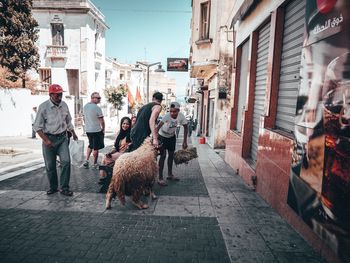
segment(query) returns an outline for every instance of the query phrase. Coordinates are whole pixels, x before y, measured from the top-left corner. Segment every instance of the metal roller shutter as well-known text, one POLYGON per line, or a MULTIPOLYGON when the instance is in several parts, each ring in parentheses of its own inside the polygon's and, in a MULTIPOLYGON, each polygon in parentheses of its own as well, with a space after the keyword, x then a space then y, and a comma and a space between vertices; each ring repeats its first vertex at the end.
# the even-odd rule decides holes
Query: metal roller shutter
POLYGON ((238 101, 237 109, 237 113, 236 130, 241 133, 242 124, 242 120, 243 120, 242 116, 244 109, 246 101, 247 93, 248 70, 249 46, 249 40, 248 39, 242 46, 240 66, 240 75, 238 101))
POLYGON ((276 124, 275 123, 276 128, 289 132, 294 132, 294 119, 295 119, 298 90, 300 79, 300 67, 301 55, 303 40, 305 17, 305 1, 301 0, 296 0, 288 4, 285 9, 285 17, 283 37, 283 43, 281 61, 280 77, 277 107, 276 124))
POLYGON ((256 76, 254 96, 253 124, 252 138, 251 149, 251 158, 255 166, 257 156, 259 132, 260 116, 264 114, 265 95, 266 87, 267 73, 268 53, 269 49, 270 27, 270 23, 268 23, 259 30, 258 35, 257 61, 256 68, 256 76))

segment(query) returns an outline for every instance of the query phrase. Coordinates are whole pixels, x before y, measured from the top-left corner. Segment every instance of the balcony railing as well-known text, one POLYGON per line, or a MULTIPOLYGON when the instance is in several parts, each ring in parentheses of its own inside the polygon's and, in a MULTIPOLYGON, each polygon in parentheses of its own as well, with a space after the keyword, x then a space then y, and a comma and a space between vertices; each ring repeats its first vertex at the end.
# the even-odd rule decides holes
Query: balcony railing
POLYGON ((46 55, 48 58, 55 59, 55 58, 59 59, 63 59, 67 57, 67 46, 66 46, 48 45, 47 48, 46 55))

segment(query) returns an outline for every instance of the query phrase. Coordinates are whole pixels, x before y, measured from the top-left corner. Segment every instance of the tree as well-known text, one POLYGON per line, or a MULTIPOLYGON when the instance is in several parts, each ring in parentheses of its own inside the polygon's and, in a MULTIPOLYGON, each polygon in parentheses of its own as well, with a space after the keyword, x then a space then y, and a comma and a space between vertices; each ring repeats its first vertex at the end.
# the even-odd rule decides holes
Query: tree
POLYGON ((33 17, 31 12, 32 4, 32 0, 1 0, 0 5, 0 65, 8 69, 10 73, 8 79, 15 82, 18 78, 22 79, 22 87, 25 88, 26 84, 26 74, 28 70, 33 69, 37 70, 39 66, 39 58, 38 49, 35 44, 38 38, 38 30, 36 27, 39 25, 33 17))
POLYGON ((104 90, 104 94, 108 103, 111 103, 117 110, 121 110, 124 103, 123 98, 126 97, 127 93, 127 88, 125 87, 126 86, 122 84, 117 87, 111 87, 107 88, 104 90))

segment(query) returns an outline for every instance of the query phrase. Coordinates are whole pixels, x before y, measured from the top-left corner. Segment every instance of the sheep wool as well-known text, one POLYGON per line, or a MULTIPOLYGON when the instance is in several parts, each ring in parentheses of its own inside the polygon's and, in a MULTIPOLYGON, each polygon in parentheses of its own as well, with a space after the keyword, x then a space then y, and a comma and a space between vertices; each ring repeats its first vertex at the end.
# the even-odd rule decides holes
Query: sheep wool
POLYGON ((141 203, 140 198, 144 191, 150 191, 153 195, 152 188, 158 172, 158 167, 156 157, 157 152, 153 147, 151 138, 147 137, 139 148, 132 152, 123 154, 117 159, 113 168, 113 174, 106 196, 106 209, 111 209, 111 199, 115 193, 123 206, 125 203, 125 195, 132 196, 132 201, 138 208, 143 209, 148 208, 148 206, 141 203))

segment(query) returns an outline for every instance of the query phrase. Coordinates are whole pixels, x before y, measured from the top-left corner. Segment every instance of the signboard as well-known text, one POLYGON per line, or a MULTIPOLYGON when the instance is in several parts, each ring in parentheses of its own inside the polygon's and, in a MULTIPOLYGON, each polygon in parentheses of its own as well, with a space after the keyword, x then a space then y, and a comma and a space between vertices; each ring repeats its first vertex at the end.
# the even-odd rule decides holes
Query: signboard
POLYGON ((324 242, 328 244, 344 262, 350 262, 350 44, 350 0, 308 0, 306 4, 306 30, 302 54, 300 74, 301 78, 297 104, 297 109, 295 121, 295 143, 287 202, 324 242))
POLYGON ((188 58, 167 58, 167 71, 188 71, 188 58))

